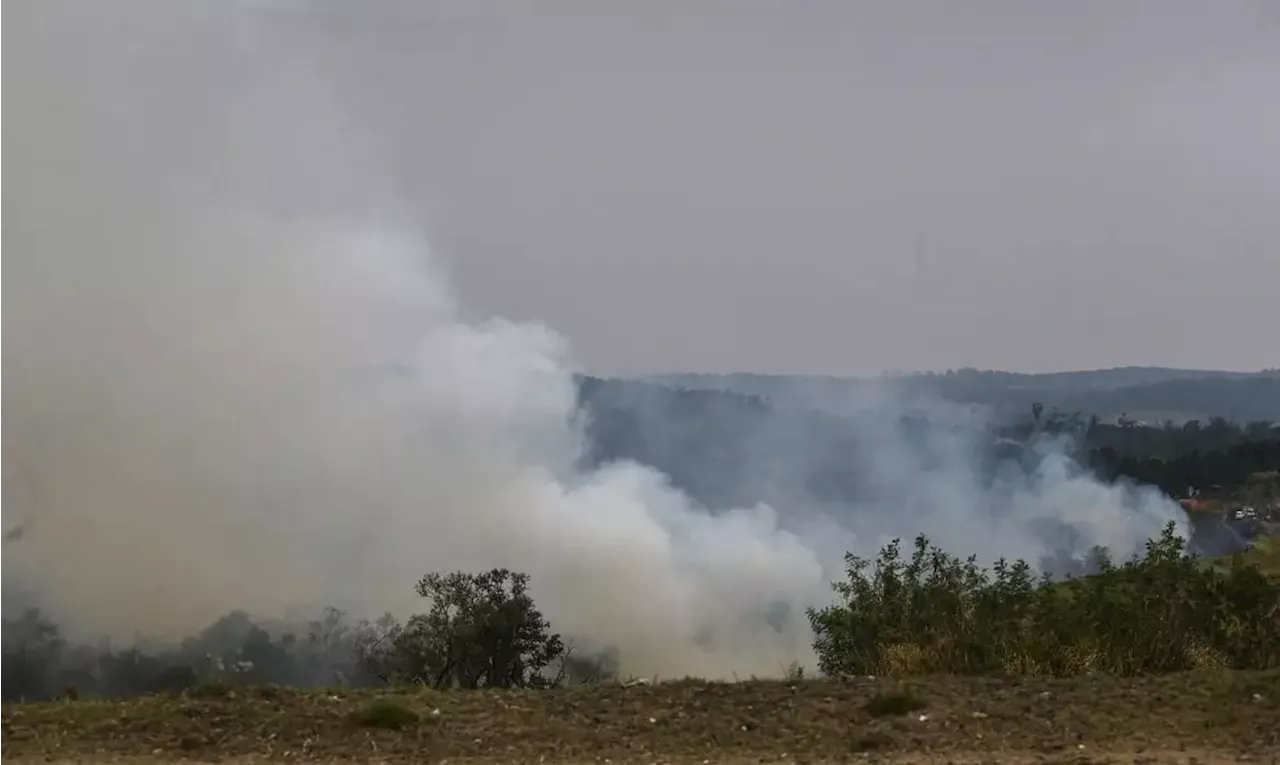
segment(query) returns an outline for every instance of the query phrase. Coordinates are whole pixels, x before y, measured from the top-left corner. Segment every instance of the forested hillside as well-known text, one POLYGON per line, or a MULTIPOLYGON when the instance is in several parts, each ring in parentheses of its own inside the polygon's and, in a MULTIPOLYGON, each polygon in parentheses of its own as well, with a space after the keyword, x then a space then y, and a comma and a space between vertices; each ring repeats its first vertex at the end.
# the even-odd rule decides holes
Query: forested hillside
POLYGON ((1218 416, 1238 423, 1262 420, 1280 421, 1280 371, 1270 370, 1253 373, 1137 367, 1040 374, 1025 374, 969 369, 868 379, 789 375, 732 374, 726 375, 690 374, 651 376, 647 381, 684 389, 723 390, 768 398, 779 407, 816 408, 842 414, 858 406, 864 398, 879 390, 909 395, 932 395, 952 402, 988 406, 1000 417, 1018 417, 1035 402, 1066 411, 1077 411, 1099 416, 1102 420, 1115 420, 1124 415, 1157 423, 1167 418, 1179 423, 1194 419, 1206 421, 1218 416))
MULTIPOLYGON (((840 502, 856 498, 884 436, 884 413, 866 409, 841 416, 821 409, 779 405, 762 395, 727 390, 681 389, 645 382, 581 378, 580 391, 592 461, 599 463, 626 457, 665 471, 676 485, 711 507, 782 501, 801 492, 820 502, 840 502)), ((1087 410, 1062 408, 1030 400, 991 424, 974 444, 977 456, 990 470, 1036 430, 1069 434, 1076 459, 1110 481, 1122 475, 1179 496, 1189 486, 1239 484, 1253 473, 1280 469, 1280 428, 1266 420, 1234 422, 1221 417, 1155 425, 1124 418, 1109 423, 1087 410)), ((895 415, 907 437, 924 441, 956 427, 954 423, 935 421, 937 411, 903 405, 895 415)), ((1280 385, 1280 378, 1259 376, 1217 378, 1212 384, 1254 386, 1261 390, 1280 385)), ((1204 386, 1204 380, 1152 382, 1154 386, 1204 386)), ((1255 396, 1254 410, 1270 408, 1264 397, 1255 396)))

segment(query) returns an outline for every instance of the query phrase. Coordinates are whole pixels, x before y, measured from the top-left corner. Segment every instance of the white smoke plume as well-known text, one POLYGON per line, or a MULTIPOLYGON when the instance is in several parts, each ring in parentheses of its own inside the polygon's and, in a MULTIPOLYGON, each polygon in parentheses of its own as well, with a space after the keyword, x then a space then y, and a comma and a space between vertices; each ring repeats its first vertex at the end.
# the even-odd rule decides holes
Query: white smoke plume
POLYGON ((1131 548, 1178 512, 1153 493, 1103 486, 1052 457, 1037 475, 989 488, 977 478, 968 437, 932 443, 926 455, 886 427, 876 447, 880 502, 787 520, 791 507, 757 507, 710 514, 647 468, 626 462, 583 473, 571 357, 564 340, 545 325, 468 317, 419 229, 357 152, 334 156, 359 120, 296 68, 251 86, 271 102, 236 100, 247 50, 277 61, 293 37, 259 30, 253 12, 234 5, 214 18, 170 5, 52 8, 43 3, 14 6, 7 18, 25 27, 19 76, 4 139, 12 157, 4 203, 4 529, 23 528, 4 553, 4 580, 30 588, 58 619, 86 631, 122 636, 187 634, 233 608, 274 616, 332 604, 371 614, 416 608, 411 584, 426 571, 503 566, 531 573, 539 602, 558 631, 618 648, 627 672, 714 676, 775 672, 789 660, 811 658, 803 607, 824 601, 845 549, 872 552, 885 538, 926 532, 957 553, 1035 557, 1053 548, 1058 531, 1038 529, 1033 521, 1052 518, 1095 542, 1131 548), (317 203, 289 207, 290 194, 318 180, 336 189, 317 203), (204 99, 218 108, 180 119, 174 112, 204 99), (201 77, 167 79, 199 56, 201 77), (785 624, 768 623, 778 604, 788 605, 785 624))
POLYGON ((744 511, 712 519, 639 465, 619 465, 588 475, 571 474, 578 443, 570 424, 575 394, 562 340, 545 327, 494 320, 471 326, 458 320, 442 282, 419 260, 425 249, 411 241, 320 224, 286 225, 228 218, 185 226, 168 248, 146 251, 146 279, 96 283, 92 289, 116 308, 74 329, 65 304, 46 304, 50 345, 7 362, 6 407, 27 430, 6 433, 6 460, 37 489, 22 543, 7 550, 6 571, 36 579, 57 610, 118 635, 140 627, 167 631, 190 630, 235 607, 268 614, 331 603, 407 612, 413 580, 428 570, 504 566, 530 572, 558 629, 616 645, 634 666, 669 672, 757 671, 805 646, 801 629, 782 635, 742 629, 775 601, 803 604, 820 594, 825 578, 813 551, 777 527, 771 511, 744 511))

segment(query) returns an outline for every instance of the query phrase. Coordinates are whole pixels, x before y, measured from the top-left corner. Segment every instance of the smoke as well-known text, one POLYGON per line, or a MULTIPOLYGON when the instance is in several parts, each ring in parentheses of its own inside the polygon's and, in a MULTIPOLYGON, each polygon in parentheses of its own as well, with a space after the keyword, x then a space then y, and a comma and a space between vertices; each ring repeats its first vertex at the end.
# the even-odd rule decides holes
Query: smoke
POLYGON ((824 573, 812 551, 778 527, 770 510, 743 511, 716 518, 694 508, 650 469, 622 464, 582 476, 572 473, 579 442, 571 423, 576 394, 563 341, 546 327, 495 320, 473 325, 461 322, 440 279, 420 259, 426 248, 406 237, 375 236, 326 224, 281 224, 229 217, 187 225, 168 246, 134 250, 140 276, 92 286, 115 310, 80 323, 66 316, 76 305, 43 303, 52 343, 13 358, 5 405, 28 430, 7 434, 6 459, 37 488, 22 542, 6 551, 6 572, 37 581, 57 612, 120 636, 138 628, 168 632, 188 631, 235 607, 268 614, 329 603, 406 612, 413 581, 427 570, 505 566, 533 573, 543 603, 559 629, 614 645, 637 667, 682 672, 774 669, 759 662, 804 648, 803 632, 742 634, 742 625, 777 601, 803 603, 820 592, 824 573))
POLYGON ((1036 557, 1054 549, 1066 528, 1088 541, 1132 548, 1178 511, 1153 493, 1098 484, 1051 449, 1035 472, 990 484, 979 478, 970 431, 917 443, 890 424, 903 403, 882 399, 867 502, 837 509, 794 495, 795 505, 707 512, 651 468, 624 461, 585 471, 571 352, 561 336, 542 324, 470 317, 377 159, 323 73, 297 64, 325 46, 291 26, 266 28, 245 7, 70 6, 60 15, 43 2, 7 6, 23 65, 5 96, 14 118, 4 134, 11 161, 4 236, 4 506, 6 587, 25 586, 61 621, 81 631, 119 636, 187 634, 234 608, 272 616, 314 612, 323 605, 406 614, 417 606, 411 584, 426 571, 510 567, 531 573, 539 603, 560 632, 618 648, 627 672, 715 676, 771 672, 810 651, 803 607, 823 601, 846 548, 868 553, 887 538, 925 532, 957 552, 1036 557))

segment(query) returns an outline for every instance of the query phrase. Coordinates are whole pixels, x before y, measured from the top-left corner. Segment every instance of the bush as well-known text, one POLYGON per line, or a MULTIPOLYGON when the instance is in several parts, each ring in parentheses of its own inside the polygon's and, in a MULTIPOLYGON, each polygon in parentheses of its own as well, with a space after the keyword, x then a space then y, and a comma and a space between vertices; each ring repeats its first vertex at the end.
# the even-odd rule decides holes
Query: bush
MULTIPOLYGON (((1063 676, 1093 671, 1122 675, 1158 673, 1201 667, 1264 669, 1280 666, 1280 584, 1238 557, 1206 565, 1188 553, 1171 525, 1138 556, 1117 566, 1102 548, 1093 550, 1086 561, 1052 560, 1055 570, 1088 570, 1094 574, 1057 580, 1035 575, 1026 561, 997 561, 989 570, 948 555, 919 536, 908 561, 894 541, 873 561, 846 556, 846 579, 833 585, 839 599, 832 606, 808 610, 820 672, 830 675, 850 674, 1001 673, 1063 676)), ((3 694, 5 700, 137 695, 160 692, 226 697, 261 684, 343 686, 414 682, 436 688, 525 688, 599 682, 618 677, 620 658, 612 648, 596 646, 579 655, 566 646, 533 603, 526 574, 496 569, 482 573, 428 574, 416 586, 429 608, 402 625, 391 618, 350 623, 341 612, 329 609, 323 619, 274 638, 242 612, 233 612, 178 646, 151 655, 135 648, 119 651, 66 646, 56 625, 33 609, 4 621, 3 694)), ((778 667, 791 682, 804 679, 803 666, 778 667)))
POLYGON ((411 617, 406 624, 390 633, 383 656, 386 677, 423 683, 435 688, 538 687, 550 684, 543 670, 565 655, 565 646, 559 635, 553 633, 527 591, 529 576, 500 568, 479 574, 428 574, 417 584, 417 592, 431 603, 427 613, 411 617))
POLYGON ((877 694, 868 700, 866 707, 869 714, 874 717, 895 716, 903 715, 926 708, 928 703, 908 692, 889 694, 877 694))
POLYGON ((978 567, 974 558, 962 561, 932 546, 924 536, 918 537, 910 562, 901 559, 897 540, 884 548, 874 563, 851 555, 846 557, 847 580, 832 585, 840 600, 833 606, 808 611, 821 671, 832 674, 1004 673, 1066 675, 1097 671, 1121 675, 1168 672, 1206 666, 1265 668, 1280 666, 1280 587, 1251 566, 1235 565, 1223 572, 1204 566, 1188 553, 1171 523, 1159 538, 1148 543, 1145 555, 1116 566, 1100 548, 1091 553, 1093 575, 1054 581, 1047 576, 1034 577, 1026 561, 997 561, 990 571, 978 567))
POLYGON ((416 724, 420 719, 418 714, 402 703, 389 699, 379 699, 366 705, 353 714, 353 720, 359 726, 396 730, 416 724))
POLYGON ((4 621, 3 692, 5 700, 53 699, 72 687, 91 696, 134 696, 160 692, 218 696, 265 684, 351 687, 411 681, 439 688, 530 687, 601 681, 617 675, 617 655, 611 648, 574 656, 537 609, 528 591, 529 576, 501 568, 482 573, 428 574, 417 583, 416 591, 430 603, 427 611, 401 624, 388 614, 375 622, 349 620, 343 612, 326 608, 323 618, 274 637, 242 611, 233 611, 178 645, 151 654, 136 647, 118 651, 87 646, 67 647, 57 626, 33 608, 4 621))

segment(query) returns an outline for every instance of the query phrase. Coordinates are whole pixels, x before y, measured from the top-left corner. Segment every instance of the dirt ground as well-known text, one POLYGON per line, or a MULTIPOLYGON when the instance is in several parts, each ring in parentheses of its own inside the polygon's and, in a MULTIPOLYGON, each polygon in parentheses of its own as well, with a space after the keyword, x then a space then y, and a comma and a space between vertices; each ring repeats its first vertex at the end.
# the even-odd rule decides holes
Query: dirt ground
MULTIPOLYGON (((894 753, 869 755, 860 754, 822 760, 798 760, 813 763, 864 762, 887 763, 895 765, 1051 765, 1058 763, 1073 765, 1234 765, 1240 763, 1279 763, 1279 758, 1236 753, 1194 750, 1180 751, 1153 751, 1141 753, 1121 752, 1063 755, 1008 752, 910 754, 894 753)), ((167 765, 179 763, 183 765, 245 765, 282 761, 278 758, 252 757, 200 761, 181 757, 129 757, 106 756, 66 760, 49 760, 30 758, 15 758, 12 762, 51 765, 167 765)), ((362 757, 322 760, 300 758, 291 761, 308 765, 344 765, 355 762, 382 763, 404 762, 429 763, 447 763, 451 765, 488 765, 492 763, 524 762, 518 758, 458 759, 381 759, 373 755, 367 758, 362 757)), ((775 760, 752 758, 704 759, 697 762, 719 765, 792 765, 796 760, 775 760)), ((539 765, 601 765, 609 760, 565 761, 548 758, 538 760, 539 765)), ((669 760, 638 760, 653 764, 669 760)))
POLYGON ((536 692, 309 691, 275 688, 212 688, 186 694, 113 702, 85 700, 3 706, 2 757, 15 762, 148 763, 289 761, 303 763, 387 762, 484 762, 697 764, 871 762, 1044 763, 1280 762, 1280 671, 1208 672, 1130 679, 1097 676, 1069 679, 983 678, 859 679, 725 683, 686 681, 636 686, 605 685, 536 692))

